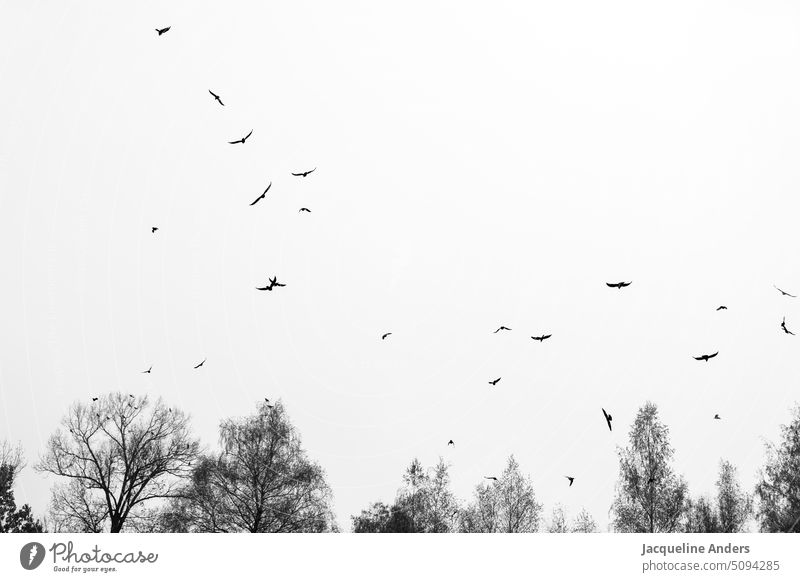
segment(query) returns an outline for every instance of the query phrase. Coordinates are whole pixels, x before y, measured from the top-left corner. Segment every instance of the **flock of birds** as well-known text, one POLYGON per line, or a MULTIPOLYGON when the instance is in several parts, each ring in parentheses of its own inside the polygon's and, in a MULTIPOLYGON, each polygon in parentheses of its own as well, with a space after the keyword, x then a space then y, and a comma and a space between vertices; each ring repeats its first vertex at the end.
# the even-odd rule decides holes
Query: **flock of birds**
MULTIPOLYGON (((259 291, 272 291, 280 287, 286 287, 284 283, 278 282, 277 277, 270 277, 266 285, 254 288, 259 291)), ((606 282, 607 287, 621 290, 630 286, 632 281, 606 282)), ((719 355, 719 351, 709 354, 704 354, 697 356, 692 356, 695 360, 708 362, 719 355)), ((265 198, 272 186, 271 181, 263 192, 248 205, 253 206, 265 198)), ((244 144, 253 134, 252 128, 247 134, 239 139, 227 142, 231 145, 244 144)), ((305 178, 317 170, 315 166, 314 169, 291 173, 293 177, 305 178)), ((551 333, 543 333, 539 335, 530 336, 533 341, 543 342, 552 337, 551 333)), ((609 430, 612 431, 612 416, 602 407, 602 414, 609 430)), ((220 95, 209 89, 210 96, 221 106, 225 106, 220 95)), ((789 335, 796 335, 786 327, 786 321, 785 316, 779 326, 783 332, 789 335)), ((796 295, 787 292, 777 286, 773 285, 784 297, 796 298, 796 295)), ((493 333, 495 334, 513 330, 505 325, 500 325, 493 333)), ((168 32, 171 27, 155 28, 159 37, 168 32)), ((494 387, 502 380, 501 376, 487 382, 494 387)), ((568 487, 572 486, 575 480, 575 476, 564 476, 568 481, 568 487)), ((392 332, 386 332, 380 335, 382 341, 392 336, 392 332)), ((195 370, 201 368, 206 362, 205 358, 194 366, 195 370)), ((494 476, 483 476, 487 480, 497 482, 498 478, 494 476)), ((728 306, 720 305, 715 311, 727 310, 728 306)), ((152 374, 152 365, 141 373, 152 374)), ((311 213, 310 209, 303 207, 298 212, 311 213)), ((446 445, 455 447, 455 442, 451 438, 446 445)), ((155 233, 160 229, 155 226, 151 226, 151 233, 155 233)), ((713 420, 722 420, 718 413, 713 416, 713 420)), ((272 409, 269 399, 265 398, 266 406, 272 409)), ((97 402, 98 398, 93 396, 92 401, 97 402)), ((654 482, 652 477, 649 482, 654 482)))

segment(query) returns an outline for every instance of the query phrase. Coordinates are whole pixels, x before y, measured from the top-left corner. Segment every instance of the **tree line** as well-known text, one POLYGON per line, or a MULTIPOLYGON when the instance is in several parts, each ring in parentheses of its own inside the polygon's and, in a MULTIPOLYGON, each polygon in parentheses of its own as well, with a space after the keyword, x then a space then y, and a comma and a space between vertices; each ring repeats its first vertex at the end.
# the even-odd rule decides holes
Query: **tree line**
MULTIPOLYGON (((310 459, 281 401, 259 403, 252 415, 221 421, 217 450, 206 452, 192 436, 187 414, 160 401, 112 392, 89 404, 76 402, 68 410, 33 470, 56 477, 44 516, 38 518, 27 504, 17 508, 13 491, 15 480, 26 465, 21 449, 0 441, 0 533, 70 532, 81 533, 119 532, 210 533, 338 532, 332 505, 332 493, 322 466, 310 459)), ((766 444, 766 457, 753 491, 746 491, 739 483, 736 466, 721 458, 714 495, 691 498, 685 478, 675 472, 668 427, 660 421, 657 406, 649 402, 640 408, 630 429, 627 446, 618 448, 619 474, 610 511, 610 529, 617 532, 660 533, 676 532, 727 533, 746 531, 751 523, 763 532, 800 532, 800 406, 794 408, 790 423, 781 427, 780 442, 766 444)), ((558 503, 546 517, 529 478, 512 454, 500 476, 488 478, 476 486, 470 499, 461 501, 452 492, 448 465, 442 458, 429 469, 413 458, 392 503, 374 502, 350 520, 355 533, 449 533, 598 532, 597 521, 582 507, 570 518, 567 508, 558 503)))

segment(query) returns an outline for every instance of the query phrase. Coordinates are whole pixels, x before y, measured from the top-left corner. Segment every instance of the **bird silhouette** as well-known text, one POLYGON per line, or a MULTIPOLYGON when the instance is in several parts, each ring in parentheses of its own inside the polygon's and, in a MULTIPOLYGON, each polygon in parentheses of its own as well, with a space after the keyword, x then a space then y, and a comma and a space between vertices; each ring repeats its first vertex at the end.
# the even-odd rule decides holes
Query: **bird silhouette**
POLYGON ((149 369, 142 372, 142 373, 146 374, 150 374, 152 370, 152 366, 151 365, 149 369))
POLYGON ((498 478, 493 476, 484 476, 484 478, 488 480, 492 480, 496 482, 498 481, 498 478))
POLYGON ((569 486, 571 487, 573 484, 575 477, 565 476, 569 481, 569 486))
POLYGON ((312 173, 316 170, 316 166, 315 168, 311 170, 298 173, 292 173, 293 176, 300 177, 305 177, 312 173))
POLYGON ((250 203, 250 206, 252 206, 259 202, 260 200, 264 199, 267 193, 270 189, 272 184, 272 181, 259 197, 257 197, 254 201, 250 203))
POLYGON ((244 144, 248 138, 252 135, 253 131, 252 129, 247 135, 242 138, 238 140, 227 142, 230 144, 240 144, 238 143, 244 144))
POLYGON ((171 27, 169 26, 161 29, 155 28, 157 29, 155 29, 159 36, 163 35, 165 33, 170 30, 171 27))
POLYGON ((707 362, 708 362, 708 360, 717 356, 719 352, 718 351, 714 353, 709 355, 703 355, 696 357, 693 358, 698 361, 703 360, 707 362))
POLYGON ((388 333, 384 333, 381 337, 382 340, 385 340, 388 336, 392 335, 392 332, 386 332, 388 333))
POLYGON ((256 287, 257 290, 264 291, 272 291, 276 287, 284 287, 287 285, 277 282, 277 277, 269 278, 269 282, 266 286, 262 287, 256 287))
POLYGON ((221 100, 220 96, 214 93, 213 91, 209 90, 209 92, 214 98, 221 106, 224 106, 224 104, 221 100))
POLYGON ((509 328, 503 325, 502 325, 494 332, 495 334, 501 331, 511 331, 511 328, 509 328))
POLYGON ((629 282, 607 283, 606 284, 607 286, 613 288, 617 288, 618 290, 628 286, 631 285, 632 281, 629 282))
POLYGON ((787 296, 793 298, 797 297, 796 296, 785 291, 779 288, 773 284, 773 285, 783 296, 787 296))
POLYGON ((301 207, 298 212, 304 212, 311 213, 310 209, 309 209, 305 207, 301 207))
POLYGON ((728 309, 725 305, 721 305, 715 310, 718 311, 722 310, 726 310, 728 309))
POLYGON ((151 228, 151 233, 155 233, 155 232, 160 229, 159 228, 154 226, 152 227, 151 228))
POLYGON ((205 358, 204 360, 200 362, 200 363, 195 366, 194 365, 194 369, 197 369, 203 366, 206 360, 205 358))
POLYGON ((786 334, 795 335, 793 331, 788 330, 785 324, 785 317, 784 316, 781 326, 782 329, 786 334))
POLYGON ((499 376, 498 378, 492 381, 489 381, 488 383, 494 386, 502 379, 499 376))
POLYGON ((610 431, 612 430, 612 426, 611 424, 612 420, 613 420, 611 415, 606 412, 604 408, 601 408, 602 411, 607 424, 610 431))
POLYGON ((714 417, 715 420, 721 420, 720 416, 717 414, 715 414, 714 417))
POLYGON ((531 336, 531 339, 536 340, 542 342, 547 339, 551 337, 552 334, 545 334, 547 335, 535 336, 531 336))
POLYGON ((98 397, 93 397, 92 400, 92 402, 94 402, 98 401, 98 397))
POLYGON ((452 439, 448 441, 447 445, 450 446, 454 446, 454 442, 452 439))

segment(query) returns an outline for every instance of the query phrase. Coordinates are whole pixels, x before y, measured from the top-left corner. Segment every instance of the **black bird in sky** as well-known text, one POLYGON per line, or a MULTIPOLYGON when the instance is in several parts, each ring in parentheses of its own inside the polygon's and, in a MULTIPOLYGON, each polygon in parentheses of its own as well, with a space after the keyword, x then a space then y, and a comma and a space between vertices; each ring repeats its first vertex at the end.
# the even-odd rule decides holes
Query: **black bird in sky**
POLYGON ((612 420, 613 420, 611 415, 606 412, 604 408, 601 408, 602 411, 607 424, 610 431, 612 430, 612 426, 611 424, 612 420))
POLYGON ((630 285, 631 285, 632 281, 628 282, 608 283, 606 283, 607 286, 613 288, 621 289, 630 285))
POLYGON ((238 140, 227 142, 230 144, 240 144, 238 143, 244 144, 248 138, 252 135, 253 131, 252 129, 247 135, 242 138, 238 140))
POLYGON ((716 357, 717 356, 719 352, 718 351, 714 353, 709 355, 703 355, 696 357, 693 358, 698 361, 703 360, 707 362, 712 358, 716 357))
POLYGON ((300 177, 305 177, 312 173, 316 170, 316 166, 315 168, 311 170, 298 173, 292 173, 293 176, 300 177))
POLYGON ((547 339, 551 337, 552 334, 545 334, 547 335, 535 336, 531 336, 531 339, 536 340, 542 342, 547 339))
POLYGON ((224 106, 224 104, 221 100, 220 96, 214 93, 213 91, 209 90, 209 92, 214 98, 221 106, 224 106))
POLYGON ((785 318, 784 316, 782 323, 780 324, 782 329, 786 334, 795 335, 793 331, 788 330, 785 324, 785 318))
POLYGON ((267 193, 270 190, 272 183, 271 181, 268 186, 260 196, 256 198, 253 202, 250 203, 250 207, 254 205, 261 200, 264 199, 267 193))
POLYGON ((714 417, 715 420, 721 420, 720 416, 717 414, 715 414, 714 417))
POLYGON ((309 209, 305 207, 301 207, 298 212, 304 212, 311 213, 310 209, 309 209))
POLYGON ((93 397, 92 400, 92 402, 94 402, 98 401, 98 397, 93 397))
POLYGON ((501 331, 511 331, 511 328, 509 328, 503 325, 502 325, 494 332, 495 334, 501 331))
POLYGON ((200 363, 195 366, 194 365, 194 369, 197 369, 203 366, 206 360, 205 358, 204 360, 200 362, 200 363))
POLYGON ((269 279, 270 285, 273 287, 284 287, 287 285, 277 282, 277 277, 273 277, 269 279))
POLYGON ((787 296, 793 298, 797 297, 796 296, 785 291, 779 288, 773 284, 773 285, 783 296, 787 296))
POLYGON ((501 380, 501 377, 498 377, 498 378, 492 381, 489 381, 488 383, 494 386, 501 380))
POLYGON ((150 374, 152 370, 152 366, 151 365, 149 369, 142 372, 142 373, 146 374, 150 374))
POLYGON ((454 442, 452 439, 448 441, 447 445, 450 446, 454 446, 454 442))
POLYGON ((160 29, 155 29, 159 36, 163 35, 165 33, 170 30, 171 27, 170 26, 160 29))
POLYGON ((388 333, 384 333, 381 337, 382 340, 385 340, 388 336, 392 335, 392 332, 386 332, 388 333))
POLYGON ((484 478, 488 480, 492 480, 496 482, 498 481, 498 478, 493 476, 484 476, 484 478))
POLYGON ((159 228, 154 226, 152 227, 151 228, 151 233, 155 233, 155 232, 160 229, 159 228))
POLYGON ((571 487, 573 484, 575 477, 565 476, 569 481, 569 486, 571 487))
POLYGON ((726 310, 728 309, 725 305, 721 305, 715 310, 718 311, 722 310, 726 310))

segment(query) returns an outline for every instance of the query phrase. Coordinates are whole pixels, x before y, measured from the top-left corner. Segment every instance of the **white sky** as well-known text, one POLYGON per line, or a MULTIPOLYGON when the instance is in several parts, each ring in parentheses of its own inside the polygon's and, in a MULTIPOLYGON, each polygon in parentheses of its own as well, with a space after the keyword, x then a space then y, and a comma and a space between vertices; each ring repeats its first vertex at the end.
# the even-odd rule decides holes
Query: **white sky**
POLYGON ((327 471, 341 525, 373 500, 391 500, 413 455, 431 466, 441 454, 451 463, 454 491, 466 499, 483 475, 498 474, 514 452, 547 509, 562 502, 572 514, 585 505, 605 529, 618 468, 615 445, 623 445, 636 408, 651 398, 671 429, 677 464, 695 494, 712 491, 720 457, 732 460, 749 488, 763 459, 763 438, 774 439, 798 396, 800 339, 780 332, 781 317, 800 332, 800 301, 781 297, 772 284, 800 293, 797 232, 800 178, 800 6, 790 2, 456 2, 418 2, 141 2, 123 9, 105 2, 6 2, 0 22, 0 322, 0 438, 22 442, 30 463, 17 488, 18 500, 45 512, 51 482, 31 469, 70 402, 111 390, 151 394, 186 409, 202 442, 214 447, 220 418, 250 413, 262 397, 283 398, 309 452, 327 471), (288 285, 272 294, 253 290, 273 274, 288 285), (606 431, 601 406, 615 416, 615 432, 606 431), (603 283, 625 279, 634 284, 618 293, 603 283), (718 350, 720 357, 706 364, 690 357, 718 350), (266 201, 247 206, 272 181, 266 201), (254 129, 245 146, 226 144, 254 129), (528 338, 543 332, 554 334, 543 345, 528 338), (317 167, 306 180, 289 174, 317 167), (209 88, 222 96, 224 109, 212 101, 209 88), (501 323, 514 331, 492 335, 501 323), (173 26, 159 38, 154 27, 173 26))

